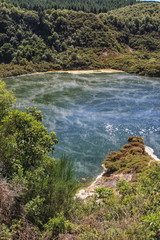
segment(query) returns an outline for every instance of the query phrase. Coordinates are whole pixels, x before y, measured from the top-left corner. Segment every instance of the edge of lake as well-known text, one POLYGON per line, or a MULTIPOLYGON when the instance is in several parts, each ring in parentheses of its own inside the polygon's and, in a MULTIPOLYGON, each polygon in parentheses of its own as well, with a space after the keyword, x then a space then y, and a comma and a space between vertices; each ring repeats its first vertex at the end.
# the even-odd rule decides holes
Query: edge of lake
POLYGON ((36 72, 32 73, 22 74, 16 76, 12 76, 6 77, 4 78, 9 78, 22 76, 33 75, 45 74, 54 73, 62 73, 77 74, 85 74, 100 73, 112 73, 125 72, 121 70, 111 69, 95 69, 93 70, 57 70, 42 72, 36 72))
MULTIPOLYGON (((106 172, 105 168, 102 164, 103 170, 103 172, 99 175, 96 178, 86 189, 81 189, 76 195, 76 197, 81 199, 85 201, 90 197, 93 197, 95 193, 94 192, 96 188, 103 187, 111 188, 116 189, 116 186, 118 182, 120 179, 124 179, 127 181, 131 181, 133 176, 133 174, 131 173, 123 174, 125 173, 115 174, 111 174, 108 178, 104 177, 106 172)), ((154 154, 154 150, 151 147, 145 146, 145 150, 148 155, 151 156, 152 160, 160 163, 160 159, 154 154)))

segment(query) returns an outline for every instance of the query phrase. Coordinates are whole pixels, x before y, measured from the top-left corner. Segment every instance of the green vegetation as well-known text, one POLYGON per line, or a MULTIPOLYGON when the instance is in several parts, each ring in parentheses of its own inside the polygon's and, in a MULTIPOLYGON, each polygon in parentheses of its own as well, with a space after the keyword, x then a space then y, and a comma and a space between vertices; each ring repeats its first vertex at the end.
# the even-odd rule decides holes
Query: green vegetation
POLYGON ((47 130, 41 122, 42 120, 42 113, 34 108, 31 109, 27 108, 25 113, 13 108, 11 109, 12 104, 14 103, 15 99, 11 91, 6 91, 4 82, 0 81, 0 136, 0 189, 1 187, 0 195, 1 202, 0 209, 0 232, 0 238, 5 239, 2 233, 8 231, 8 240, 10 233, 15 240, 14 235, 16 233, 16 239, 25 239, 20 237, 20 232, 22 228, 25 233, 30 222, 41 229, 45 228, 48 221, 53 224, 52 218, 57 217, 61 211, 64 219, 72 205, 73 197, 77 189, 77 182, 74 176, 73 169, 73 165, 72 161, 67 160, 65 156, 61 157, 59 161, 58 161, 48 155, 54 152, 54 146, 57 142, 54 132, 48 133, 47 130), (5 202, 7 197, 8 203, 5 202), (18 229, 17 232, 14 228, 18 229))
POLYGON ((160 31, 159 27, 160 21, 160 3, 138 3, 134 5, 119 9, 113 10, 107 13, 101 13, 97 15, 92 13, 87 13, 80 11, 66 10, 57 10, 53 9, 33 11, 19 8, 5 2, 0 2, 0 76, 4 77, 35 72, 40 71, 76 69, 86 69, 113 68, 137 74, 160 77, 160 31))
POLYGON ((7 0, 7 2, 12 3, 16 6, 18 6, 32 10, 45 9, 55 8, 56 9, 66 9, 78 11, 81 10, 87 12, 92 12, 97 13, 102 12, 106 12, 109 10, 118 8, 123 7, 129 5, 135 4, 138 1, 134 0, 118 0, 120 1, 114 0, 100 0, 102 1, 90 0, 86 1, 82 0, 76 0, 72 1, 68 0, 35 0, 31 1, 27 0, 7 0))
POLYGON ((100 240, 116 240, 120 239, 125 240, 156 240, 160 239, 160 164, 150 161, 151 159, 145 152, 143 139, 140 137, 128 137, 128 143, 123 146, 120 151, 109 154, 105 160, 104 163, 108 170, 107 174, 114 173, 130 173, 134 174, 133 181, 127 182, 122 179, 119 181, 115 190, 101 187, 95 190, 95 195, 85 203, 79 199, 74 199, 77 188, 77 183, 74 176, 72 161, 67 160, 64 156, 58 161, 48 155, 54 152, 54 147, 57 142, 55 133, 48 133, 42 122, 42 113, 35 108, 27 108, 25 113, 14 108, 15 97, 11 91, 7 91, 4 82, 0 81, 0 186, 0 239, 10 240, 15 239, 20 240, 27 239, 43 240, 64 239, 91 240, 95 239, 100 240))
POLYGON ((151 159, 149 155, 145 152, 145 148, 143 140, 141 137, 129 137, 128 140, 128 144, 126 144, 117 152, 110 152, 106 158, 105 159, 103 163, 109 174, 114 173, 122 173, 120 172, 127 173, 132 173, 136 172, 137 173, 142 172, 148 168, 148 165, 151 159))
POLYGON ((122 179, 118 183, 116 191, 112 189, 101 188, 97 188, 95 197, 84 204, 77 204, 73 210, 72 220, 73 224, 71 234, 67 233, 58 239, 66 239, 70 237, 75 237, 72 239, 90 240, 94 239, 99 240, 137 240, 155 240, 160 238, 160 197, 160 165, 156 163, 152 163, 149 169, 136 177, 133 182, 127 182, 122 179))

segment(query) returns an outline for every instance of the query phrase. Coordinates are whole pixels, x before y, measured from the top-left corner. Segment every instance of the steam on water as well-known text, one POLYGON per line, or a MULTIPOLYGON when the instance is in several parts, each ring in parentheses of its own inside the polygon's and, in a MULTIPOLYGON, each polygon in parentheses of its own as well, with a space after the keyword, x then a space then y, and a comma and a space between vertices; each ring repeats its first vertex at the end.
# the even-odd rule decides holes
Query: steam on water
POLYGON ((37 106, 43 111, 44 119, 44 123, 47 127, 49 131, 56 131, 59 142, 56 146, 54 157, 57 158, 64 153, 75 161, 75 168, 78 176, 90 178, 98 174, 101 170, 101 164, 106 155, 111 151, 117 151, 126 141, 130 135, 138 135, 143 137, 146 144, 154 149, 156 154, 160 156, 160 83, 159 79, 142 77, 135 76, 123 73, 102 74, 81 74, 57 73, 49 74, 34 75, 5 79, 8 88, 15 88, 15 94, 17 98, 17 107, 23 110, 26 106, 37 106))

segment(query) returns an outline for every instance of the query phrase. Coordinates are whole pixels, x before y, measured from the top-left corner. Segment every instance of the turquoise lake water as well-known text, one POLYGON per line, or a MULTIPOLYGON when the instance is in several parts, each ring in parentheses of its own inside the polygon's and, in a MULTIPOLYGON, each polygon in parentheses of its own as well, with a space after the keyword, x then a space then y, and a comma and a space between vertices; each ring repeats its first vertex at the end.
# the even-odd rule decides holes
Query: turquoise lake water
POLYGON ((48 73, 39 75, 30 75, 5 79, 8 89, 15 89, 15 93, 17 100, 16 106, 23 111, 25 107, 32 106, 37 106, 43 113, 44 118, 43 122, 47 127, 49 131, 56 131, 59 142, 55 147, 54 157, 57 159, 64 153, 75 161, 75 168, 78 178, 85 178, 90 179, 96 176, 102 171, 101 164, 106 155, 111 151, 117 151, 122 145, 126 143, 128 137, 132 135, 141 136, 145 139, 145 144, 151 147, 155 150, 155 154, 160 157, 160 79, 156 78, 141 77, 132 75, 125 73, 104 73, 82 74, 56 73, 48 73))

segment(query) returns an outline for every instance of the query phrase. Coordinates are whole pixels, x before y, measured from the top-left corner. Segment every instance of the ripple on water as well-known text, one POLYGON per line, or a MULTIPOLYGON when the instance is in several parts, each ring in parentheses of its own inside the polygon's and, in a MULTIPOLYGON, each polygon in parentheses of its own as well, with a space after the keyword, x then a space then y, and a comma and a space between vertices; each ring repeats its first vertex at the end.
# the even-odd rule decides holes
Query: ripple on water
POLYGON ((32 106, 37 106, 43 111, 44 119, 44 123, 48 128, 49 131, 56 131, 59 142, 56 146, 56 150, 54 155, 57 159, 63 152, 75 161, 75 167, 78 177, 92 177, 98 174, 101 170, 100 164, 109 152, 118 150, 130 135, 139 135, 143 137, 147 146, 151 147, 155 150, 155 154, 160 156, 160 83, 159 79, 153 78, 135 76, 124 73, 104 74, 86 74, 79 75, 64 73, 53 73, 51 74, 46 74, 9 78, 5 79, 8 88, 15 88, 15 94, 17 98, 17 105, 22 111, 25 107, 32 106))

